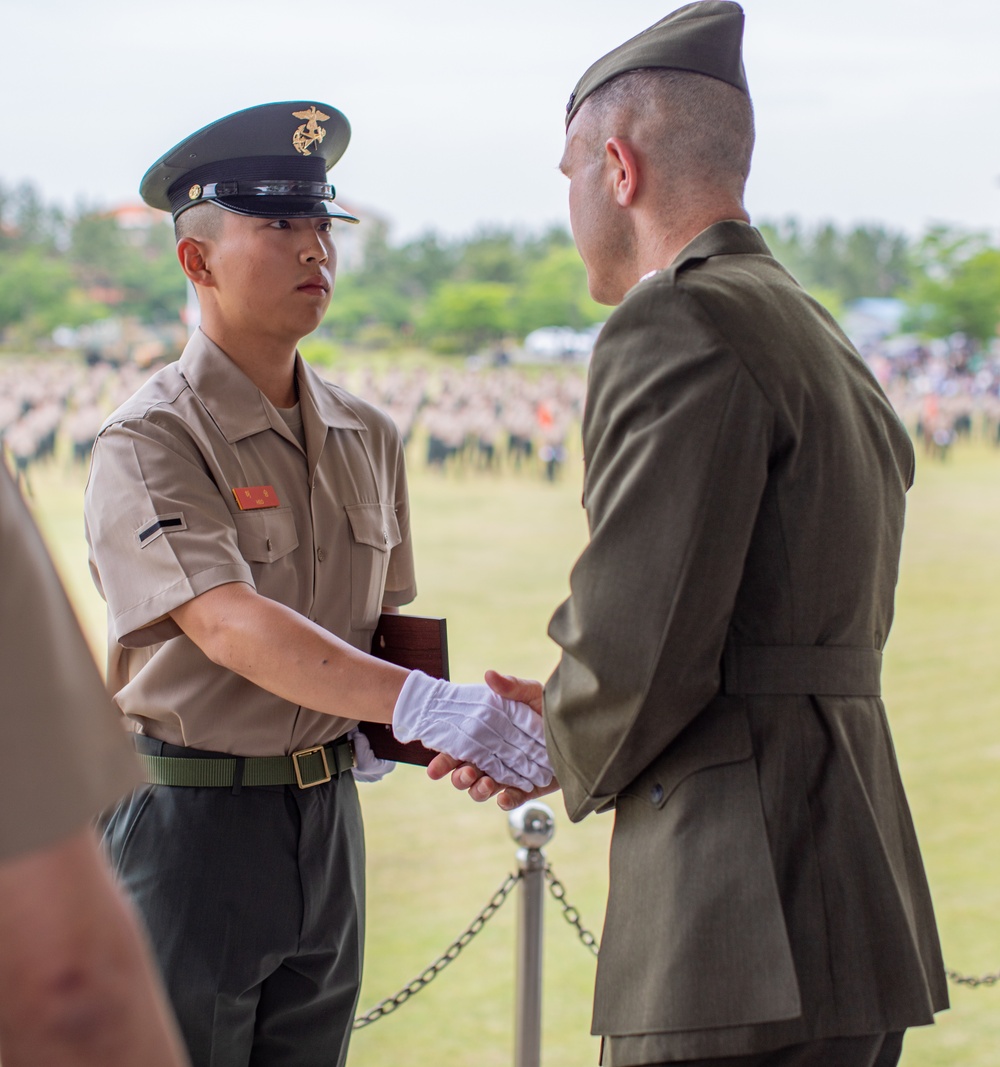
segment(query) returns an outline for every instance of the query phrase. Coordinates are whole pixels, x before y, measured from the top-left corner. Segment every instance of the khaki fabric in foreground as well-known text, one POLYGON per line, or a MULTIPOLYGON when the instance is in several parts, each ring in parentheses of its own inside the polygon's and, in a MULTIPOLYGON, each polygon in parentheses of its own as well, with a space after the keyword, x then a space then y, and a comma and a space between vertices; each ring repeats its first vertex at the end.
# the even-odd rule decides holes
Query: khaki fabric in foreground
POLYGON ((88 820, 133 788, 139 777, 135 758, 38 531, 5 466, 0 462, 0 568, 2 579, 0 602, 0 682, 4 691, 0 709, 0 861, 26 851, 45 846, 82 828, 88 820))

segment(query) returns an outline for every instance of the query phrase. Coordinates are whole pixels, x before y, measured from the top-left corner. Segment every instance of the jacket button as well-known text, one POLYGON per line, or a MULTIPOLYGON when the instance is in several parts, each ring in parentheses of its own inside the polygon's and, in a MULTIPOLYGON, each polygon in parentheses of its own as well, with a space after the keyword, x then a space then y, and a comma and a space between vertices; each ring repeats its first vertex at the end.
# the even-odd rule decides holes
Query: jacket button
POLYGON ((664 790, 661 784, 657 783, 650 789, 650 799, 653 804, 657 804, 661 803, 664 797, 664 790))
POLYGON ((317 549, 317 560, 321 563, 325 560, 326 556, 325 550, 321 547, 317 549))

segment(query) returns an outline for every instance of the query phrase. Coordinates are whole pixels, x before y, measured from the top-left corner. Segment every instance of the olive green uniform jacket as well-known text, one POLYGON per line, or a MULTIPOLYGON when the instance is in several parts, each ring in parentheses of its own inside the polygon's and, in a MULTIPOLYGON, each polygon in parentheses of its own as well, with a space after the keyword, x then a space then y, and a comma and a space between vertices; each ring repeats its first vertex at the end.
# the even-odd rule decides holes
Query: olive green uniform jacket
POLYGON ((878 385, 836 324, 773 259, 759 233, 741 222, 722 222, 696 236, 672 265, 635 285, 604 327, 593 355, 584 428, 585 489, 590 541, 572 572, 570 597, 555 613, 549 631, 564 653, 544 692, 549 748, 571 819, 615 805, 609 902, 597 976, 593 1030, 607 1036, 604 1063, 632 1063, 749 1053, 816 1038, 889 1031, 927 1022, 948 1002, 931 901, 878 687, 881 651, 891 626, 907 488, 913 479, 912 445, 878 385))

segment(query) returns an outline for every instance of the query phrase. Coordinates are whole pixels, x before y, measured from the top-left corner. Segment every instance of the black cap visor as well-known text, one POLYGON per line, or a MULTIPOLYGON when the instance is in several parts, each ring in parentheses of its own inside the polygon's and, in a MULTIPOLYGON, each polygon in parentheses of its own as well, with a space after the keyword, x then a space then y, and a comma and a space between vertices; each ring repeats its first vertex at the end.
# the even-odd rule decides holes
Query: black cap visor
POLYGON ((356 223, 360 220, 334 203, 335 188, 325 180, 323 161, 318 156, 308 160, 258 157, 247 159, 216 162, 194 169, 170 187, 168 195, 174 218, 197 203, 212 202, 225 209, 243 215, 271 218, 286 217, 330 217, 356 223), (216 180, 221 170, 227 180, 216 180))
POLYGON ((242 215, 269 218, 298 218, 327 217, 355 224, 361 222, 358 218, 343 209, 332 200, 310 200, 293 197, 274 197, 259 196, 249 197, 218 198, 213 201, 226 210, 242 215))
POLYGON ((210 183, 203 187, 195 185, 190 188, 188 201, 179 205, 173 213, 175 218, 188 208, 204 202, 213 202, 223 209, 242 215, 272 218, 283 217, 328 217, 356 223, 360 220, 334 202, 335 191, 332 185, 322 183, 295 181, 263 181, 259 182, 230 182, 210 183))

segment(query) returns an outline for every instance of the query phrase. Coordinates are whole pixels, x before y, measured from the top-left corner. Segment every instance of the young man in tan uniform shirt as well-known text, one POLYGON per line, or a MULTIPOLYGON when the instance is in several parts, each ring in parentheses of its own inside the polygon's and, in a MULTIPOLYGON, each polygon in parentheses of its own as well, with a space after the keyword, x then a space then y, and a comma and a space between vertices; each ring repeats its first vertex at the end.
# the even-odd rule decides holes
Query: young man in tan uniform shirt
POLYGON ((195 1067, 318 1067, 345 1062, 363 953, 364 846, 352 766, 371 777, 381 770, 351 729, 359 719, 392 722, 397 735, 472 760, 492 760, 500 777, 527 785, 551 780, 539 716, 481 686, 455 686, 372 659, 368 654, 378 615, 411 601, 415 591, 402 443, 389 417, 317 376, 295 351, 299 340, 318 326, 329 303, 336 265, 333 225, 354 218, 337 206, 324 174, 346 148, 350 127, 330 105, 288 102, 247 109, 196 132, 154 164, 141 185, 146 202, 174 213, 180 264, 198 292, 203 322, 178 363, 158 373, 108 420, 96 443, 85 507, 94 578, 109 604, 109 686, 134 729, 149 781, 118 808, 105 835, 115 866, 145 917, 195 1067))
POLYGON ((56 1063, 70 1067, 180 1067, 186 1060, 142 934, 129 907, 110 878, 90 820, 134 786, 139 777, 136 762, 110 706, 95 665, 41 539, 5 467, 0 460, 0 550, 4 589, 0 602, 0 674, 5 692, 0 720, 0 1056, 5 1067, 29 1067, 56 1063))

